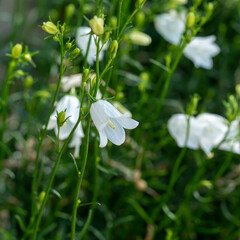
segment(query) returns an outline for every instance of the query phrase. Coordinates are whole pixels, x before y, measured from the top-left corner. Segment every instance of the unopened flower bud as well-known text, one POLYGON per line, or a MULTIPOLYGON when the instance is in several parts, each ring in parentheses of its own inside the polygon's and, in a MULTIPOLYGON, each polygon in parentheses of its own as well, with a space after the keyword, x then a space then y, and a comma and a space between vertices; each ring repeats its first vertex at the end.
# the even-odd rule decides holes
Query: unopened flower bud
POLYGON ((38 198, 37 205, 38 210, 40 207, 41 206, 46 194, 43 190, 39 195, 38 198))
POLYGON ((109 57, 112 59, 114 59, 116 56, 118 48, 118 41, 117 40, 113 40, 111 43, 109 50, 109 57))
POLYGON ((25 73, 21 70, 17 70, 16 72, 16 76, 17 75, 21 77, 25 75, 25 73))
POLYGON ((142 46, 147 46, 151 44, 152 40, 152 38, 148 35, 142 32, 137 31, 133 31, 129 34, 129 38, 134 44, 142 46))
POLYGON ((145 1, 143 0, 136 0, 136 1, 135 5, 136 9, 141 9, 143 6, 145 1))
POLYGON ((136 27, 140 29, 143 25, 145 21, 145 15, 143 11, 139 11, 136 15, 135 19, 136 25, 136 27))
POLYGON ((210 13, 213 11, 214 7, 213 3, 208 3, 206 7, 207 12, 211 12, 210 13))
POLYGON ((13 58, 19 58, 22 52, 22 45, 21 44, 17 44, 12 48, 12 52, 11 53, 13 58))
POLYGON ((68 42, 67 42, 65 46, 65 49, 68 50, 72 47, 72 43, 68 42))
POLYGON ((69 57, 71 59, 75 59, 80 53, 81 52, 79 48, 76 47, 71 53, 69 57))
POLYGON ((147 187, 147 182, 144 180, 142 179, 140 179, 136 181, 135 184, 136 189, 140 191, 145 191, 147 187))
POLYGON ((104 20, 101 18, 96 17, 98 16, 94 16, 94 18, 89 21, 89 24, 94 34, 98 35, 102 35, 104 32, 104 20))
POLYGON ((33 80, 32 75, 31 77, 30 75, 26 77, 24 81, 24 85, 25 89, 29 89, 33 84, 33 80))
POLYGON ((117 17, 116 16, 112 16, 110 20, 110 25, 113 29, 114 28, 117 26, 117 17))
POLYGON ((103 44, 106 44, 107 43, 109 39, 110 33, 109 31, 108 31, 104 33, 103 40, 103 44))
POLYGON ((235 88, 237 94, 240 98, 240 84, 237 84, 235 88))
POLYGON ((48 33, 54 35, 58 32, 58 30, 57 26, 53 23, 49 21, 47 22, 43 22, 42 29, 48 33))
POLYGON ((86 81, 89 77, 90 72, 88 68, 85 68, 83 72, 83 81, 86 81))
POLYGON ((65 17, 67 20, 71 18, 73 15, 75 11, 75 5, 71 3, 70 5, 69 3, 65 9, 65 17))
POLYGON ((189 12, 186 19, 186 26, 187 28, 191 28, 195 23, 195 16, 193 12, 189 12))
POLYGON ((31 55, 28 53, 24 55, 24 59, 29 62, 32 60, 31 55))
POLYGON ((65 116, 66 118, 66 108, 65 111, 60 111, 62 112, 57 113, 57 123, 58 127, 62 127, 66 121, 65 116))
POLYGON ((198 103, 200 99, 200 96, 198 94, 194 94, 190 101, 190 102, 187 107, 186 113, 191 116, 195 114, 197 109, 198 103))

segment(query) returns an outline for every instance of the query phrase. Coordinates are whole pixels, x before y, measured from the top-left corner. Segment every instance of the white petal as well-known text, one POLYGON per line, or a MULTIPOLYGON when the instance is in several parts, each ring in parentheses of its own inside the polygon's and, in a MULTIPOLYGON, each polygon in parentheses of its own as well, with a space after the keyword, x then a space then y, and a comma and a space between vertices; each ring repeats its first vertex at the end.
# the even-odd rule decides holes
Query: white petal
MULTIPOLYGON (((59 139, 62 140, 66 139, 68 137, 72 130, 75 124, 74 125, 71 121, 67 120, 64 125, 60 128, 59 139)), ((55 130, 55 133, 57 137, 57 132, 58 130, 56 126, 54 130, 55 130)))
POLYGON ((69 143, 69 147, 73 147, 75 148, 74 153, 74 157, 79 157, 79 153, 82 140, 81 141, 81 137, 77 136, 76 133, 77 132, 74 132, 71 142, 69 143))
POLYGON ((64 92, 66 92, 70 90, 71 90, 71 88, 75 87, 79 87, 81 85, 82 79, 82 74, 75 74, 70 76, 64 77, 62 78, 61 85, 64 92))
POLYGON ((113 144, 117 145, 121 145, 125 140, 125 132, 122 126, 118 124, 118 122, 117 121, 113 119, 112 121, 113 125, 114 123, 115 129, 112 129, 108 124, 104 129, 105 134, 106 132, 107 137, 113 144))
POLYGON ((99 101, 92 104, 90 108, 90 113, 93 121, 95 125, 98 130, 99 131, 103 130, 103 129, 108 123, 109 118, 105 113, 103 105, 101 104, 101 100, 99 100, 99 101))
POLYGON ((97 103, 102 106, 103 109, 106 115, 111 118, 117 118, 122 116, 123 114, 118 111, 112 104, 105 100, 99 100, 97 103))
POLYGON ((50 129, 56 128, 54 127, 58 124, 57 123, 56 115, 52 114, 50 117, 49 122, 47 126, 47 130, 52 130, 50 129))
POLYGON ((184 20, 175 12, 177 11, 171 11, 170 13, 166 13, 162 14, 156 16, 154 20, 154 25, 158 33, 163 37, 169 42, 176 45, 179 44, 182 35, 185 30, 185 25, 184 20))
POLYGON ((100 143, 99 147, 103 148, 104 147, 107 145, 107 140, 108 142, 107 137, 107 136, 105 132, 104 131, 104 130, 100 131, 99 130, 100 143))
POLYGON ((119 117, 121 118, 117 118, 116 120, 120 125, 126 129, 132 129, 136 128, 139 124, 140 123, 135 120, 128 117, 119 117))

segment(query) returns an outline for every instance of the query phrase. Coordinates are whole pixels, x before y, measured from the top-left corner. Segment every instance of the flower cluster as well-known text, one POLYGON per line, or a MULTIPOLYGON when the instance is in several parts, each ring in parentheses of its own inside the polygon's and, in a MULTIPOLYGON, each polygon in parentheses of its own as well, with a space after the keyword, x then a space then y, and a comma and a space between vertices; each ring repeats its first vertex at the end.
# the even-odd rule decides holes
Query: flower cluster
MULTIPOLYGON (((205 37, 194 37, 190 42, 185 48, 183 52, 184 55, 193 62, 196 68, 201 67, 207 69, 211 69, 213 65, 212 58, 219 54, 220 50, 219 46, 215 43, 216 37, 212 35, 205 37)), ((182 36, 186 29, 186 16, 185 12, 177 13, 174 9, 168 13, 164 13, 156 16, 154 22, 155 27, 157 32, 167 41, 172 44, 176 45, 180 44, 182 36)))
POLYGON ((227 119, 215 114, 207 113, 202 113, 196 117, 190 116, 183 114, 176 114, 171 117, 168 122, 168 129, 171 135, 177 143, 180 148, 185 146, 191 149, 201 149, 207 154, 211 153, 214 148, 218 148, 222 150, 229 151, 240 154, 240 145, 237 139, 239 135, 239 121, 235 120, 230 124, 227 119))

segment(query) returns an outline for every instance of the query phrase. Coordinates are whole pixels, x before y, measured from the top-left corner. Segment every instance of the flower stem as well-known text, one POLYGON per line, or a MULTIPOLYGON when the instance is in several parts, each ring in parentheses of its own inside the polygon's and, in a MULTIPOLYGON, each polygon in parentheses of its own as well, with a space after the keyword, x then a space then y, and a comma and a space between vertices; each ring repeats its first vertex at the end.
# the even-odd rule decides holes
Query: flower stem
POLYGON ((7 106, 7 99, 8 95, 9 87, 10 82, 13 76, 13 73, 15 69, 16 65, 14 60, 12 60, 9 64, 6 81, 4 83, 1 96, 1 106, 0 104, 2 115, 2 125, 0 135, 0 144, 3 146, 0 146, 1 151, 0 152, 0 169, 2 169, 3 165, 3 161, 5 154, 5 149, 6 147, 4 141, 4 135, 6 127, 7 106))
POLYGON ((54 108, 54 104, 57 98, 60 87, 61 81, 64 71, 64 62, 63 64, 64 57, 64 53, 63 36, 64 35, 60 34, 61 61, 60 65, 60 69, 59 78, 57 83, 57 87, 53 97, 49 112, 47 118, 44 129, 41 134, 40 132, 39 140, 37 148, 37 152, 34 169, 33 176, 32 188, 31 195, 31 204, 32 202, 31 209, 32 217, 35 216, 36 210, 35 195, 37 191, 37 181, 39 164, 39 160, 41 147, 44 139, 46 135, 48 123, 49 123, 49 120, 54 108))

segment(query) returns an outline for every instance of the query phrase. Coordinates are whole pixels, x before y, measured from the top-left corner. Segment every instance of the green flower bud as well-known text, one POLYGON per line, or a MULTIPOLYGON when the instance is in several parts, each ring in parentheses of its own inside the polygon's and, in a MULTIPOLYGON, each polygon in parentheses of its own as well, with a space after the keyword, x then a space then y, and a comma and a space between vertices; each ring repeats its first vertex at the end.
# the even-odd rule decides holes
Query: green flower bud
POLYGON ((30 54, 28 53, 24 55, 24 59, 28 62, 30 62, 32 59, 30 54))
POLYGON ((24 85, 25 89, 29 89, 33 84, 33 80, 32 75, 31 77, 30 75, 26 77, 24 81, 24 85))
POLYGON ((187 107, 186 113, 191 116, 195 114, 197 109, 198 103, 200 99, 200 96, 198 94, 194 94, 190 101, 190 102, 187 107))
POLYGON ((103 40, 103 44, 106 44, 107 43, 109 39, 110 33, 109 31, 108 31, 104 33, 103 40))
POLYGON ((65 49, 68 50, 71 48, 72 44, 73 43, 67 42, 65 46, 65 49))
POLYGON ((114 59, 116 56, 118 48, 118 41, 117 40, 113 40, 111 43, 109 50, 109 57, 112 59, 114 59))
POLYGON ((186 26, 187 28, 191 28, 195 23, 195 14, 193 12, 189 12, 186 19, 186 26))
POLYGON ((25 73, 21 70, 17 70, 16 72, 16 76, 17 75, 21 77, 25 75, 25 73))
POLYGON ((58 113, 57 111, 57 123, 58 127, 62 127, 66 121, 68 119, 65 119, 66 115, 66 108, 65 110, 58 113))
POLYGON ((83 72, 83 81, 86 81, 89 77, 90 72, 88 68, 85 68, 83 72))
POLYGON ((91 28, 93 33, 97 35, 102 35, 104 32, 104 20, 101 18, 96 17, 98 16, 94 16, 94 18, 89 21, 89 24, 91 28))
POLYGON ((48 33, 54 35, 58 32, 58 30, 57 26, 53 23, 49 21, 47 22, 43 22, 42 29, 48 33))
POLYGON ((134 44, 142 46, 147 46, 151 44, 152 40, 152 38, 148 35, 142 32, 137 31, 133 31, 129 34, 129 38, 134 44))
POLYGON ((79 48, 76 47, 71 53, 69 56, 70 59, 75 59, 80 53, 81 52, 79 48))
POLYGON ((72 18, 73 15, 75 11, 75 5, 73 4, 68 4, 66 8, 65 9, 65 18, 68 19, 72 18))
POLYGON ((237 94, 239 98, 240 96, 240 84, 237 84, 235 88, 237 94))
POLYGON ((140 29, 143 25, 145 21, 145 15, 143 11, 139 11, 136 15, 135 19, 136 25, 136 27, 140 29))
POLYGON ((19 58, 22 52, 22 45, 21 44, 17 44, 12 48, 12 52, 11 53, 13 58, 19 58))
POLYGON ((112 16, 110 20, 110 25, 113 29, 114 28, 117 26, 117 17, 116 16, 112 16))
POLYGON ((212 3, 208 3, 206 7, 206 11, 211 13, 212 12, 214 8, 214 4, 212 3))

